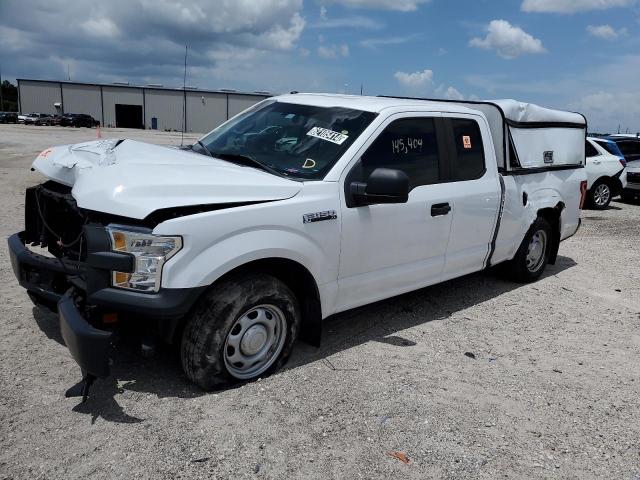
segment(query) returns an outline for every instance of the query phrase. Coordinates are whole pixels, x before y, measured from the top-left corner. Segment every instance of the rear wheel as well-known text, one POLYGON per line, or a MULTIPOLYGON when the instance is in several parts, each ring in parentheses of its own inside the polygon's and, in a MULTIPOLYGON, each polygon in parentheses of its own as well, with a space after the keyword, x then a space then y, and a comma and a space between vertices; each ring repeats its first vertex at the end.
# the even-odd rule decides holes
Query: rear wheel
POLYGON ((235 383, 269 375, 280 367, 289 357, 299 329, 300 316, 297 298, 286 285, 274 277, 263 274, 255 274, 230 279, 218 285, 201 299, 186 324, 181 343, 181 357, 184 370, 189 379, 206 391, 235 383))
POLYGON ((599 210, 606 209, 609 205, 612 199, 612 191, 610 183, 606 180, 602 179, 596 182, 592 187, 589 192, 590 198, 589 198, 592 208, 599 210))
POLYGON ((507 265, 509 276, 515 281, 523 283, 532 282, 540 278, 547 264, 549 258, 552 233, 551 227, 545 219, 538 217, 534 222, 525 236, 515 256, 507 265))

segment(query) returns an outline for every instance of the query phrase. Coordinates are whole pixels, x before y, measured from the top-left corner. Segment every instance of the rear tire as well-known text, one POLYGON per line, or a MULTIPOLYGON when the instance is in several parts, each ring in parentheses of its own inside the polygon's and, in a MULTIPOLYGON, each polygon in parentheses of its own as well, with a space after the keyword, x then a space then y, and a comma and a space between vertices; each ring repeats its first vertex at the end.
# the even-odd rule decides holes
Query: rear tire
POLYGON ((613 196, 613 192, 609 180, 601 179, 596 181, 589 191, 589 202, 591 207, 596 210, 602 210, 608 208, 613 196))
POLYGON ((511 279, 520 283, 528 283, 538 280, 543 273, 549 259, 552 234, 552 230, 549 224, 544 218, 538 217, 531 226, 524 238, 514 258, 506 265, 508 274, 511 279))
POLYGON ((236 383, 270 375, 284 364, 290 355, 299 331, 300 313, 297 299, 290 289, 280 280, 265 274, 252 274, 231 278, 219 284, 202 298, 187 320, 181 342, 181 358, 184 371, 188 378, 202 389, 208 391, 236 383))

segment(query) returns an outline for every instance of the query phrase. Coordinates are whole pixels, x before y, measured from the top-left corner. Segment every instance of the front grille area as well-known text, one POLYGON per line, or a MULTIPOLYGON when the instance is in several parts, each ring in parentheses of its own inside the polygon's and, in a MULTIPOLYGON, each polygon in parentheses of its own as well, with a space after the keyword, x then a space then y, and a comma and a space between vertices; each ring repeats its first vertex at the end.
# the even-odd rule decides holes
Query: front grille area
POLYGON ((83 226, 87 223, 88 219, 84 213, 79 209, 71 193, 71 188, 52 181, 26 189, 25 198, 25 243, 45 248, 56 257, 64 257, 81 262, 86 255, 86 243, 83 237, 83 226))

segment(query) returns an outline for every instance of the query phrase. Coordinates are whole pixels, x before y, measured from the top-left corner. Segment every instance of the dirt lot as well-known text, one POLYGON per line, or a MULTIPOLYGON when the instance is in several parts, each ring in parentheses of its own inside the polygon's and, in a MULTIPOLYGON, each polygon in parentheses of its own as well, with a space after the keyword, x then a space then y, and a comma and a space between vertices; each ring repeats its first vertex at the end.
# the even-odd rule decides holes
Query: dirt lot
MULTIPOLYGON (((115 378, 97 383, 87 404, 63 397, 64 390, 79 380, 79 371, 62 342, 56 317, 34 308, 13 277, 5 243, 0 243, 0 478, 172 478, 575 478, 640 479, 640 206, 615 202, 607 212, 583 211, 583 226, 577 235, 562 244, 559 260, 535 285, 515 285, 490 272, 473 275, 343 314, 327 321, 321 349, 300 345, 285 370, 267 379, 214 394, 204 394, 186 381, 174 350, 167 348, 151 359, 143 359, 131 348, 120 348, 116 355, 115 378), (408 465, 390 456, 392 450, 406 453, 408 465)), ((42 180, 28 168, 36 154, 47 146, 96 138, 93 130, 46 127, 0 126, 1 213, 0 236, 5 237, 22 228, 23 189, 42 180)), ((181 141, 178 134, 102 130, 103 137, 130 137, 168 145, 181 141)))

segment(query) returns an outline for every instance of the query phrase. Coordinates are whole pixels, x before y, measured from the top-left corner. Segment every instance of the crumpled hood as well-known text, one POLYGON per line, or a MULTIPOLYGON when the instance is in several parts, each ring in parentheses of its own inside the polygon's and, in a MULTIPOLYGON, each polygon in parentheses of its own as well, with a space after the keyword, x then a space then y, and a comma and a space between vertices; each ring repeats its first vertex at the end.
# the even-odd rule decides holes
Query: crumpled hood
POLYGON ((33 163, 33 167, 50 179, 72 187, 72 194, 80 208, 138 219, 143 219, 155 210, 183 206, 251 202, 282 200, 296 195, 302 188, 302 183, 279 177, 257 169, 233 164, 229 162, 174 148, 154 145, 131 140, 115 140, 109 139, 55 147, 43 151, 33 163))

